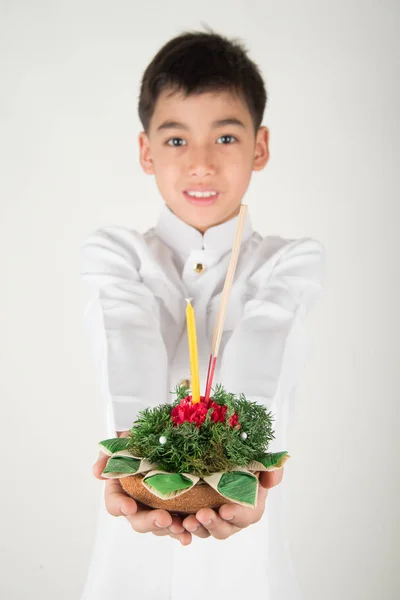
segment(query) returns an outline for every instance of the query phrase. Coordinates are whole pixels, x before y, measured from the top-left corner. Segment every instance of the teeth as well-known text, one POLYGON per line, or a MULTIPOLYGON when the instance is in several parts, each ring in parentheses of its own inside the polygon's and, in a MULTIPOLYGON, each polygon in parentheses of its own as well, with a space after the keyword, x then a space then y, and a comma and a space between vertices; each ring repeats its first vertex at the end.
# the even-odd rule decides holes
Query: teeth
POLYGON ((191 191, 187 191, 188 195, 199 198, 206 198, 217 195, 217 192, 211 191, 213 192, 201 192, 191 191))

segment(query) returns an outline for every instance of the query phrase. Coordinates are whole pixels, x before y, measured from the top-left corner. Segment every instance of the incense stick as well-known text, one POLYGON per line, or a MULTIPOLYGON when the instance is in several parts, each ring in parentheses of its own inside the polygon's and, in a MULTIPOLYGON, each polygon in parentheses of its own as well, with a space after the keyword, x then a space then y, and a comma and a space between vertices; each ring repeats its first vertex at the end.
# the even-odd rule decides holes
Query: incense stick
POLYGON ((208 401, 210 396, 211 387, 215 371, 216 362, 220 346, 229 298, 235 273, 241 245, 242 237, 247 209, 247 205, 241 205, 232 251, 223 289, 220 305, 214 330, 212 345, 206 384, 205 400, 208 401))

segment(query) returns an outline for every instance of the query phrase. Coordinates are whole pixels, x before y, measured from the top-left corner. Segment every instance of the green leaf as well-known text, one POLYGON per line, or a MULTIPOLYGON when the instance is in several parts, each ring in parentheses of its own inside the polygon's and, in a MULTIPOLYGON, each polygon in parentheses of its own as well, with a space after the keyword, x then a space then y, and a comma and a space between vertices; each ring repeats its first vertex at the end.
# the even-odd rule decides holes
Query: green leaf
POLYGON ((241 471, 234 471, 232 472, 228 472, 223 474, 218 484, 218 490, 225 496, 235 501, 239 501, 254 505, 255 505, 258 485, 258 480, 256 476, 250 473, 241 471))
POLYGON ((286 461, 286 457, 288 454, 287 450, 282 452, 272 453, 267 453, 255 459, 262 464, 268 469, 272 467, 276 468, 280 468, 286 461))
POLYGON ((105 448, 107 454, 113 454, 122 450, 126 450, 130 442, 130 438, 110 438, 112 439, 107 439, 100 442, 99 441, 99 445, 104 452, 105 448))
POLYGON ((117 457, 109 459, 103 473, 114 473, 135 474, 137 471, 141 462, 141 459, 137 459, 133 457, 117 456, 117 457))
POLYGON ((180 474, 176 473, 167 473, 163 474, 158 474, 149 476, 145 478, 146 483, 151 487, 155 489, 160 493, 164 495, 180 490, 189 488, 193 486, 193 482, 188 478, 180 474))

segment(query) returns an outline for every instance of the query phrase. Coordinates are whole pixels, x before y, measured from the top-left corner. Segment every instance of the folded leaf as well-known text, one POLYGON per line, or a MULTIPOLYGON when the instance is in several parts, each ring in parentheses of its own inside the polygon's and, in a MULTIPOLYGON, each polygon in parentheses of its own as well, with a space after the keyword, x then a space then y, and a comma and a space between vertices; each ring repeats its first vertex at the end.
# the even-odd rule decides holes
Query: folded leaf
POLYGON ((193 487, 199 480, 199 477, 190 474, 168 473, 161 471, 152 471, 144 476, 142 483, 146 489, 159 498, 164 499, 171 499, 183 494, 193 487))
POLYGON ((287 451, 284 451, 276 453, 266 453, 260 456, 255 460, 248 464, 246 468, 250 471, 270 471, 277 470, 283 467, 285 463, 289 460, 290 456, 287 451))
POLYGON ((258 480, 256 476, 250 473, 239 471, 231 471, 223 474, 218 485, 218 490, 222 495, 235 501, 239 501, 255 507, 258 487, 258 480))
POLYGON ((120 474, 129 475, 136 474, 139 468, 141 460, 133 457, 123 456, 118 456, 116 457, 112 457, 109 459, 105 468, 103 471, 103 475, 108 474, 115 474, 115 477, 122 475, 120 474))
POLYGON ((104 470, 103 471, 102 475, 107 478, 120 478, 141 473, 150 471, 156 468, 156 464, 150 462, 146 459, 133 456, 129 450, 121 450, 110 457, 104 470))
POLYGON ((258 497, 258 478, 247 470, 241 467, 237 467, 233 471, 213 473, 212 475, 203 477, 206 482, 223 496, 232 501, 241 505, 254 508, 256 506, 258 497))
POLYGON ((110 456, 115 453, 119 451, 127 449, 129 444, 130 440, 129 438, 113 438, 107 439, 102 441, 98 444, 102 452, 110 456))

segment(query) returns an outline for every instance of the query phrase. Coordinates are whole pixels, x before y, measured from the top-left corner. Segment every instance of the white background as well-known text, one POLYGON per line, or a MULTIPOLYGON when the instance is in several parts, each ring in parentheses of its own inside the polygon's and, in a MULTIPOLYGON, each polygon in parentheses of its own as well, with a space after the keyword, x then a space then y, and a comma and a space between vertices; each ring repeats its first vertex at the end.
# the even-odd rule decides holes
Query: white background
POLYGON ((162 44, 187 29, 200 29, 202 21, 222 34, 243 39, 265 78, 269 98, 263 124, 270 128, 270 161, 264 171, 255 173, 245 198, 257 230, 264 235, 313 236, 323 242, 329 255, 325 293, 308 319, 313 350, 298 392, 298 405, 288 448, 292 458, 285 471, 292 556, 306 600, 386 600, 399 598, 398 450, 398 356, 399 322, 398 263, 399 189, 395 169, 399 160, 399 10, 397 2, 255 1, 149 2, 89 0, 62 2, 1 1, 0 45, 1 174, 0 233, 0 428, 3 453, 0 504, 0 596, 6 600, 79 600, 88 565, 102 485, 90 472, 103 431, 103 402, 81 322, 87 297, 80 279, 80 244, 95 227, 119 224, 143 231, 154 224, 162 204, 153 178, 144 175, 138 162, 138 131, 137 102, 142 71, 162 44))

